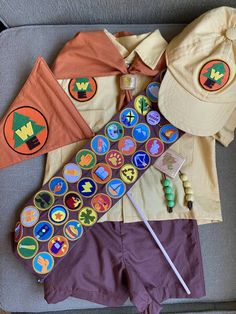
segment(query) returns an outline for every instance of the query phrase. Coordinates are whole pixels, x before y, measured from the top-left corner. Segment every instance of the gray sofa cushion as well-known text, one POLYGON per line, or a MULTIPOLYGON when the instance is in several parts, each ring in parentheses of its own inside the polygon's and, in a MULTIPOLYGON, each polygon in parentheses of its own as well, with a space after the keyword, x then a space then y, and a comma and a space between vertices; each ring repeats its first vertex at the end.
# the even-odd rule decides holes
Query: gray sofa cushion
MULTIPOLYGON (((44 161, 44 157, 39 157, 0 171, 0 211, 1 215, 0 224, 0 305, 4 310, 26 312, 101 307, 93 303, 72 298, 55 305, 47 305, 43 298, 43 289, 30 274, 28 274, 16 260, 12 253, 10 242, 10 233, 14 228, 17 214, 29 196, 41 186, 44 161)), ((50 64, 64 43, 78 31, 107 27, 110 31, 127 30, 136 33, 147 32, 159 27, 165 38, 169 39, 180 31, 182 25, 86 25, 69 25, 65 26, 30 26, 13 28, 0 33, 0 116, 2 117, 5 111, 23 84, 29 74, 35 60, 40 53, 50 64)), ((227 149, 217 144, 217 155, 222 202, 224 222, 220 224, 201 226, 200 233, 206 282, 207 296, 199 302, 211 301, 215 302, 236 300, 236 252, 235 248, 236 236, 236 195, 235 191, 236 181, 236 141, 227 149)), ((173 300, 167 303, 181 302, 173 300)))

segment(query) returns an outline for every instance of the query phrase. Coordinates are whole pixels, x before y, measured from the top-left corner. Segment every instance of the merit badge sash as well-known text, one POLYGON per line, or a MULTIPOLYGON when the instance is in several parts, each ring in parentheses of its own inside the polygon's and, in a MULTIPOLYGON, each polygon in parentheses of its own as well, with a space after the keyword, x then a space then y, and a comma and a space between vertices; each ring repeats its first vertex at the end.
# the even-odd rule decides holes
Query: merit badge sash
POLYGON ((0 169, 14 164, 46 153, 59 147, 64 146, 85 138, 91 138, 93 133, 73 104, 56 80, 43 58, 39 57, 31 73, 20 92, 1 121, 0 122, 0 131, 3 136, 0 137, 0 169))
POLYGON ((16 255, 28 270, 35 275, 41 283, 45 278, 67 254, 75 245, 79 245, 80 238, 91 228, 104 213, 111 209, 114 204, 127 192, 150 166, 180 137, 184 134, 165 119, 160 113, 157 106, 160 81, 160 76, 157 76, 147 87, 145 91, 136 97, 107 123, 104 128, 85 145, 64 167, 27 202, 20 215, 20 220, 16 223, 14 247, 16 255))

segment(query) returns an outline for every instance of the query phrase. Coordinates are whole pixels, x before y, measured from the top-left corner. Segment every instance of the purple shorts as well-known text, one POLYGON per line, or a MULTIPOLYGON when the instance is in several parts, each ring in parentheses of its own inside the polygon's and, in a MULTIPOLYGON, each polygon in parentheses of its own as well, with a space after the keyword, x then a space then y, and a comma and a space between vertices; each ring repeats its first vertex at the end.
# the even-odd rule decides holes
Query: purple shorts
POLYGON ((143 222, 130 223, 114 222, 98 223, 92 227, 90 231, 82 237, 78 243, 57 266, 54 270, 46 279, 44 283, 45 298, 48 303, 55 303, 64 300, 70 296, 87 300, 108 306, 121 306, 129 297, 140 313, 147 314, 158 314, 161 309, 160 303, 169 298, 198 298, 205 295, 205 289, 197 222, 190 220, 150 221, 152 227, 164 246, 175 265, 190 289, 192 295, 188 296, 146 228, 143 222))

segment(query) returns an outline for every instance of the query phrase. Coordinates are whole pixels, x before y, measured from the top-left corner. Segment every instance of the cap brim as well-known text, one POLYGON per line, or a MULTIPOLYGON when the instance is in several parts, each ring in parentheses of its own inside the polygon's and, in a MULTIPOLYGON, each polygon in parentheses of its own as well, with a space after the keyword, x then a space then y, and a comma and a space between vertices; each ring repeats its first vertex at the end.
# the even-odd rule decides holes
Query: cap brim
POLYGON ((233 103, 211 103, 202 101, 195 97, 183 88, 172 75, 168 69, 160 86, 158 105, 161 112, 170 123, 187 133, 198 136, 210 136, 215 134, 223 128, 236 106, 236 101, 233 103))

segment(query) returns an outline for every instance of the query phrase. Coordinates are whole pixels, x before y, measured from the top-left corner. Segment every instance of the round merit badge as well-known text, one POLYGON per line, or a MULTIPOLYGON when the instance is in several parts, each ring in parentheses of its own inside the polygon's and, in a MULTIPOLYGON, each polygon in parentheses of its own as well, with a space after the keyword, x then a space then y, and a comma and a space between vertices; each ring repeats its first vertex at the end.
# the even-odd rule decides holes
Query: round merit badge
POLYGON ((92 177, 96 182, 102 184, 106 183, 111 179, 112 175, 112 171, 110 167, 107 164, 103 163, 99 163, 95 165, 91 172, 92 176, 92 177))
POLYGON ((25 259, 30 259, 37 253, 38 249, 38 242, 33 237, 27 236, 28 237, 23 237, 18 243, 17 247, 17 251, 20 256, 25 259))
POLYGON ((64 178, 59 177, 55 177, 51 179, 49 183, 49 188, 51 192, 55 195, 60 196, 65 194, 67 190, 68 186, 67 187, 67 183, 64 178))
POLYGON ((200 71, 199 76, 199 80, 200 84, 205 90, 210 91, 216 91, 224 87, 227 83, 229 79, 230 73, 230 69, 228 65, 228 64, 221 60, 211 60, 204 64, 200 71))
POLYGON ((140 95, 136 97, 134 101, 134 107, 138 113, 142 115, 146 115, 151 109, 152 104, 151 103, 151 102, 146 96, 140 95))
POLYGON ((82 208, 78 215, 78 219, 81 223, 82 225, 87 226, 91 226, 96 223, 97 219, 97 213, 92 208, 88 207, 83 207, 85 208, 82 208))
POLYGON ((170 124, 166 124, 168 125, 165 125, 160 129, 159 134, 160 139, 165 143, 171 143, 175 142, 178 138, 179 136, 179 132, 177 128, 170 124))
POLYGON ((148 154, 144 151, 138 151, 133 155, 132 160, 132 162, 136 168, 140 169, 141 170, 145 169, 149 166, 150 162, 150 158, 148 154))
POLYGON ((137 112, 132 108, 125 108, 125 109, 121 111, 120 116, 120 121, 124 126, 128 128, 132 127, 136 124, 137 124, 139 118, 137 112))
POLYGON ((98 155, 102 155, 106 154, 110 147, 110 145, 109 141, 105 136, 101 135, 96 135, 91 141, 91 147, 96 154, 98 155))
POLYGON ((41 274, 45 274, 51 271, 54 265, 54 260, 52 256, 47 252, 40 252, 34 257, 32 265, 33 265, 33 269, 38 273, 41 274))
POLYGON ((68 192, 64 197, 64 202, 66 206, 69 210, 75 211, 80 209, 82 207, 83 203, 83 201, 81 197, 78 193, 71 191, 72 192, 68 192))
POLYGON ((99 193, 94 196, 91 202, 92 207, 98 212, 105 212, 110 209, 110 208, 112 204, 111 198, 107 195, 102 193, 99 193))
POLYGON ((88 77, 84 78, 77 78, 70 80, 69 84, 68 85, 68 89, 71 96, 71 97, 80 102, 84 102, 88 101, 94 97, 96 93, 97 89, 97 84, 94 78, 90 77, 91 78, 88 77))
POLYGON ((160 85, 160 83, 156 82, 152 82, 149 84, 148 85, 146 89, 146 94, 149 99, 153 102, 158 102, 158 96, 160 85))
POLYGON ((111 122, 107 124, 105 131, 108 138, 112 141, 116 141, 120 139, 124 134, 124 130, 122 126, 119 122, 111 122))
POLYGON ((70 241, 74 241, 81 237, 83 233, 83 228, 80 222, 76 220, 71 220, 67 222, 64 227, 64 234, 70 241))
POLYGON ((82 174, 82 172, 79 166, 73 163, 69 163, 65 165, 63 169, 63 176, 69 183, 73 183, 77 182, 80 178, 82 174))
POLYGON ((159 123, 161 119, 160 114, 156 111, 153 110, 149 112, 146 117, 146 120, 149 125, 153 125, 153 126, 158 124, 159 123))
POLYGON ((83 149, 79 151, 78 152, 76 155, 76 161, 77 163, 82 169, 87 170, 93 168, 93 167, 96 163, 96 155, 91 150, 87 149, 83 149))
POLYGON ((124 165, 123 165, 120 171, 120 176, 123 181, 127 184, 131 184, 135 182, 136 181, 138 176, 138 172, 136 168, 131 164, 126 164, 124 165))
POLYGON ((56 225, 60 225, 64 223, 68 218, 68 212, 64 206, 60 205, 55 205, 50 209, 48 217, 51 222, 56 225))
POLYGON ((94 195, 96 193, 97 187, 96 183, 90 178, 82 178, 78 183, 78 190, 81 195, 85 197, 90 197, 94 195))
POLYGON ((7 117, 4 124, 4 136, 7 143, 12 149, 18 153, 28 155, 33 154, 40 150, 43 147, 47 140, 48 134, 48 127, 47 122, 43 114, 36 109, 31 107, 26 106, 24 107, 20 107, 12 111, 7 117))
POLYGON ((40 222, 36 224, 33 231, 35 238, 39 241, 45 241, 49 240, 52 236, 54 232, 54 228, 53 228, 52 224, 47 221, 40 221, 40 222))
POLYGON ((17 242, 22 238, 23 234, 23 227, 19 221, 16 223, 16 224, 14 232, 14 241, 17 242))
POLYGON ((126 190, 126 187, 124 183, 121 179, 112 179, 111 181, 107 183, 106 188, 107 193, 110 197, 115 198, 119 198, 123 196, 126 190))
POLYGON ((122 154, 117 150, 110 150, 106 155, 105 159, 107 163, 111 168, 118 169, 122 166, 124 162, 124 158, 122 154))
POLYGON ((25 227, 30 227, 34 226, 37 222, 39 218, 39 213, 38 209, 32 206, 27 206, 29 207, 25 207, 21 213, 20 218, 21 224, 25 227))
POLYGON ((132 137, 128 136, 125 136, 119 140, 118 144, 118 148, 120 152, 124 155, 132 155, 135 151, 137 146, 135 141, 132 137))
POLYGON ((143 123, 139 123, 141 124, 137 124, 133 129, 132 134, 134 138, 137 142, 144 142, 148 139, 150 135, 150 131, 149 127, 145 124, 143 123))
POLYGON ((164 143, 158 138, 151 138, 147 141, 146 145, 146 149, 149 154, 153 157, 156 157, 160 155, 164 152, 164 143))
POLYGON ((69 249, 69 245, 68 241, 64 236, 58 235, 50 239, 49 243, 48 244, 48 249, 50 253, 51 254, 56 257, 61 257, 67 254, 67 253, 69 249))
POLYGON ((48 191, 44 190, 40 190, 42 191, 37 192, 34 197, 34 203, 37 208, 41 210, 46 210, 50 208, 53 205, 54 201, 54 197, 52 193, 48 191))

